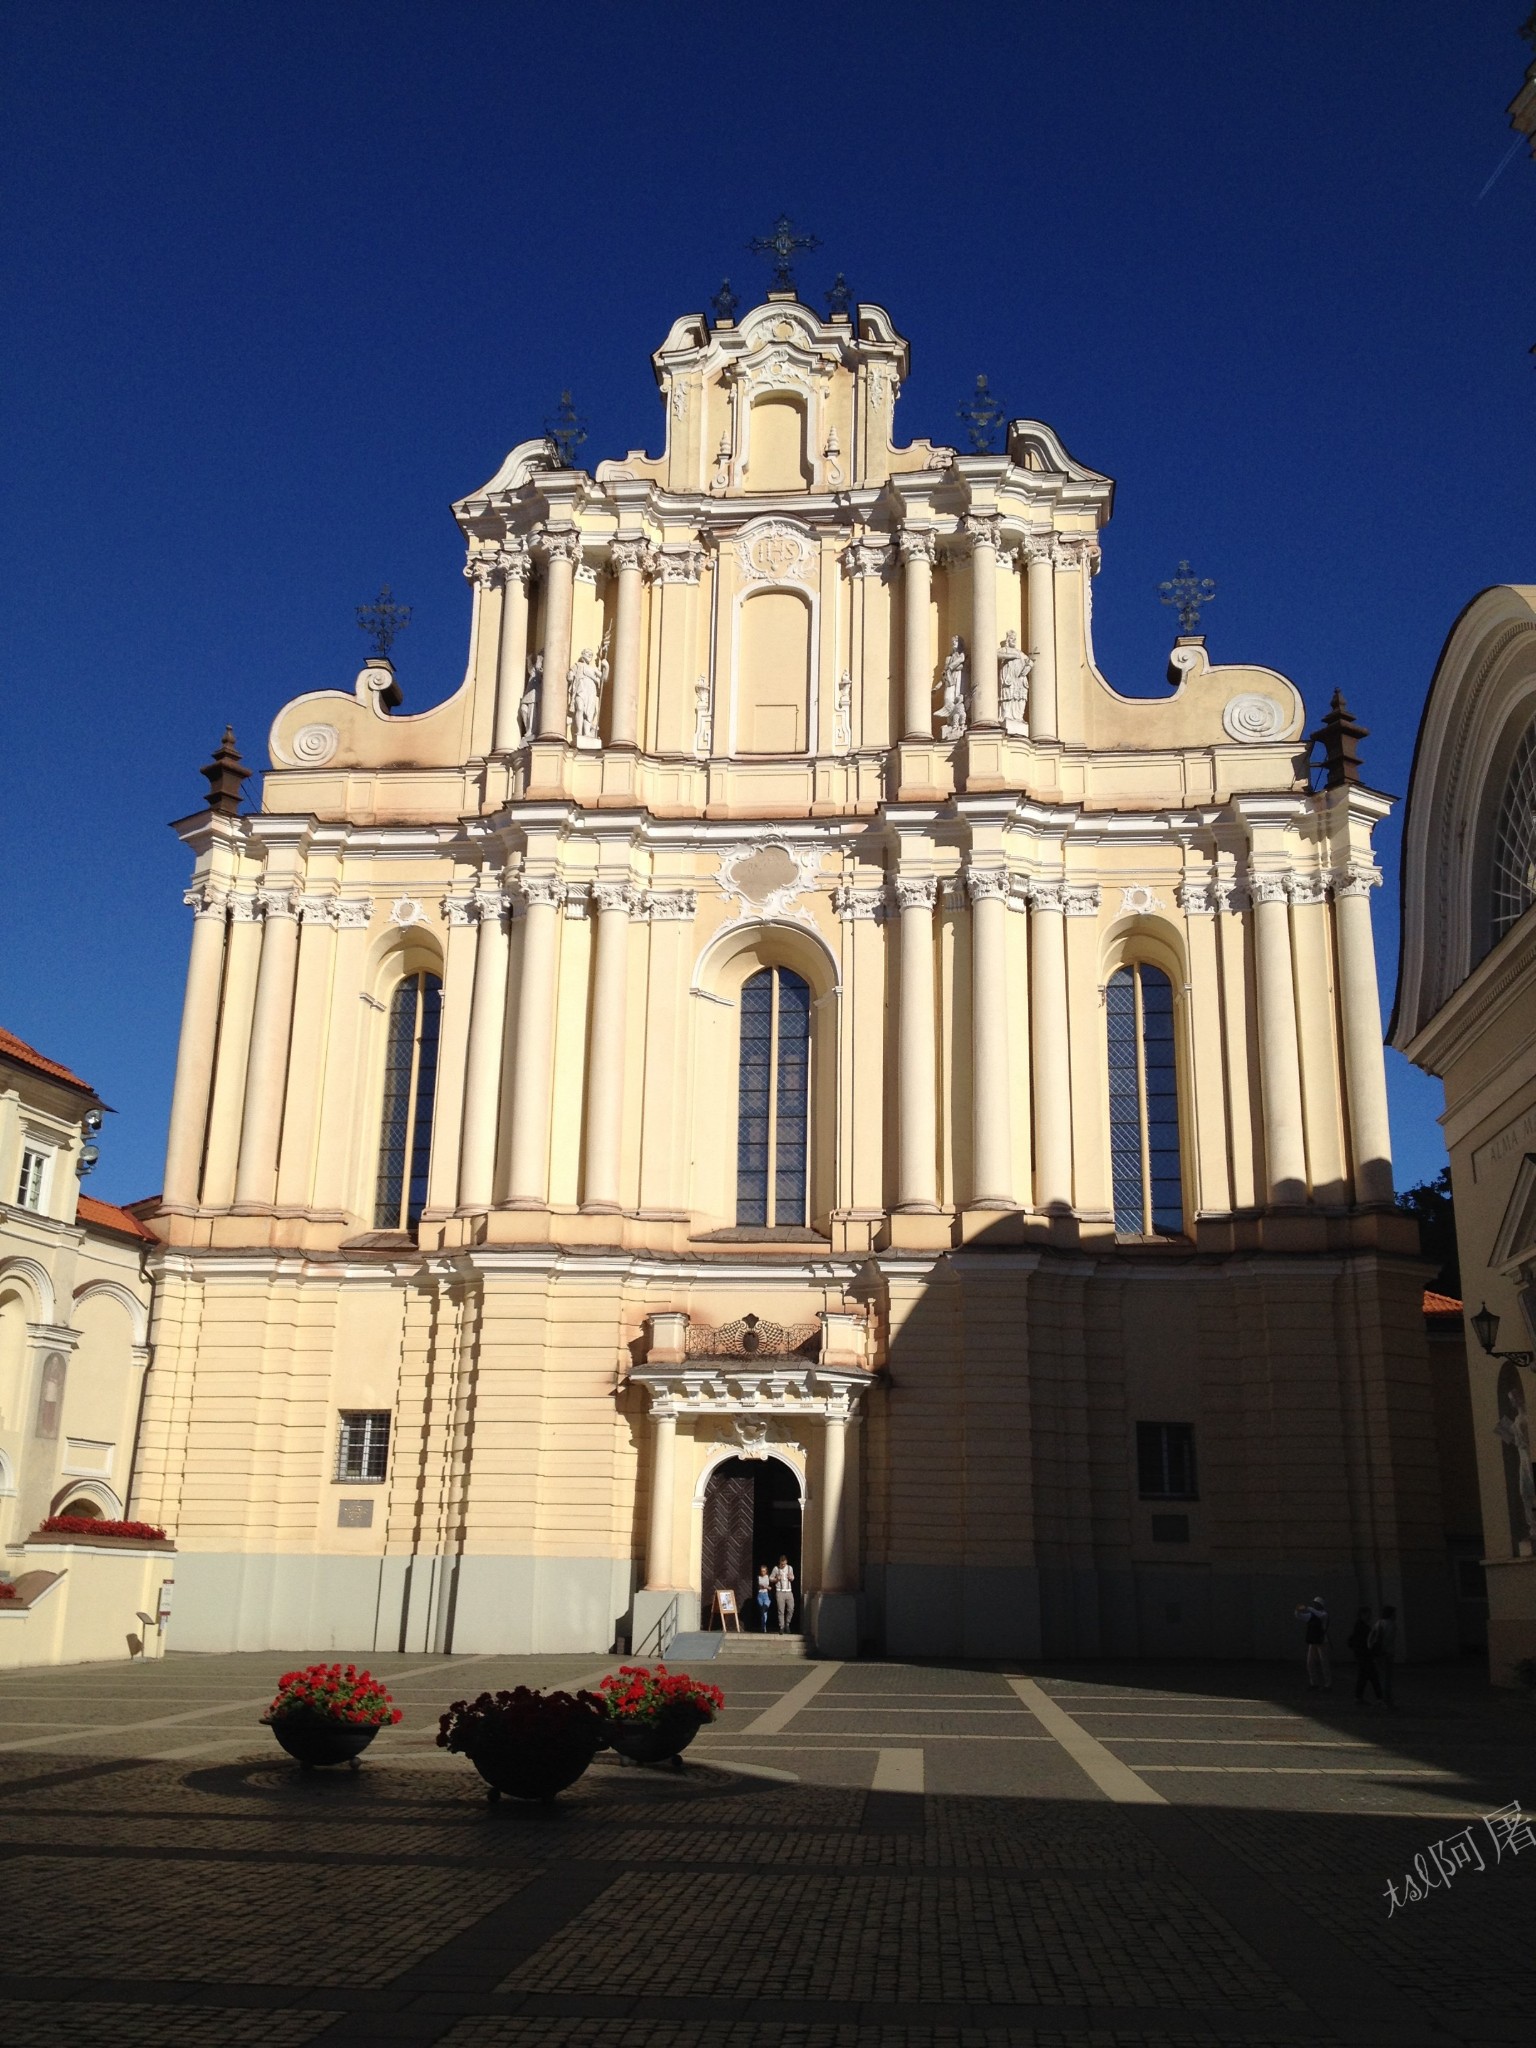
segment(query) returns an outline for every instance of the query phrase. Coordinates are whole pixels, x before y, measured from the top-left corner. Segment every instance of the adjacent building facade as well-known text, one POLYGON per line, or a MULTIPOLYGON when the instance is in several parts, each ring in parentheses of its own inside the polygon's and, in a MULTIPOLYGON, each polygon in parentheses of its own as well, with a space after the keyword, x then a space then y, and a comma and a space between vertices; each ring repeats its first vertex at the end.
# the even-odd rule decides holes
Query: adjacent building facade
POLYGON ((825 1647, 958 1654, 1272 1654, 1292 1647, 1298 1599, 1396 1599, 1415 1653, 1453 1645, 1414 1228, 1394 1214, 1370 905, 1373 831, 1389 804, 1359 780, 1355 728, 1336 698, 1316 790, 1300 693, 1270 668, 1214 665, 1197 634, 1175 645, 1163 695, 1121 696, 1094 662, 1091 595, 1113 488, 1038 421, 1015 420, 995 455, 895 438, 908 347, 878 305, 827 319, 781 292, 736 320, 679 319, 656 356, 664 446, 578 471, 539 438, 459 505, 472 607, 466 679, 445 703, 408 715, 387 660, 277 712, 258 810, 241 815, 232 747, 209 768, 212 804, 179 827, 193 857, 191 957, 166 1174, 139 1507, 178 1537, 178 1645, 513 1649, 655 1644, 782 1551, 797 1564, 805 1619, 825 1647))
POLYGON ((1497 1681, 1511 1683, 1514 1663, 1536 1655, 1536 1487, 1532 1478, 1529 1414, 1536 1363, 1536 603, 1536 586, 1499 586, 1480 593, 1457 620, 1442 652, 1420 725, 1403 838, 1403 943, 1391 1043, 1442 1080, 1461 1272, 1469 1329, 1467 1352, 1482 1509, 1491 1672, 1497 1681), (1498 1322, 1474 1327, 1485 1308, 1498 1322))

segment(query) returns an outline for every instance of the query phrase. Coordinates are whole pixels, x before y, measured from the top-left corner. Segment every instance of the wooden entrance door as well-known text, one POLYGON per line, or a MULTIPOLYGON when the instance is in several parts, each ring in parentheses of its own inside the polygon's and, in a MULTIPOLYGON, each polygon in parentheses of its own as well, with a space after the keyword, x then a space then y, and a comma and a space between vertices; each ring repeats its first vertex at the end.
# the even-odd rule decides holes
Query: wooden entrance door
POLYGON ((751 1603, 755 1579, 753 1548, 755 1501, 754 1472, 739 1459, 730 1459, 713 1471, 705 1493, 703 1520, 701 1607, 705 1627, 709 1627, 715 1589, 730 1586, 736 1590, 738 1608, 745 1626, 754 1613, 751 1603))

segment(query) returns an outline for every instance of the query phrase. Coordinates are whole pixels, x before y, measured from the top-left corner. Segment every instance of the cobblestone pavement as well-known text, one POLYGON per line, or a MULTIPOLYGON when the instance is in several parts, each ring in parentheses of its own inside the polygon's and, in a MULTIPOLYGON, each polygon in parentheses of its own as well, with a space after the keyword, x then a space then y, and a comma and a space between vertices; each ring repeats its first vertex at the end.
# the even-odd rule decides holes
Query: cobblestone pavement
POLYGON ((685 1771, 623 1768, 606 1756, 556 1806, 488 1805, 471 1766, 434 1748, 436 1717, 450 1698, 498 1684, 594 1683, 603 1667, 589 1658, 374 1658, 407 1718, 378 1738, 360 1772, 299 1774, 255 1721, 291 1656, 172 1657, 159 1664, 0 1675, 0 2044, 13 2048, 85 2039, 168 2048, 321 2042, 484 2048, 1296 2048, 1317 2042, 1528 2043, 1533 2037, 1529 1931, 1536 1922, 1536 1841, 1482 1817, 1536 1799, 1536 1708, 1488 1690, 1478 1669, 1402 1673, 1398 1712, 1357 1711, 1345 1688, 1309 1696, 1296 1672, 1257 1667, 942 1668, 934 1665, 714 1662, 728 1710, 694 1745, 685 1771))

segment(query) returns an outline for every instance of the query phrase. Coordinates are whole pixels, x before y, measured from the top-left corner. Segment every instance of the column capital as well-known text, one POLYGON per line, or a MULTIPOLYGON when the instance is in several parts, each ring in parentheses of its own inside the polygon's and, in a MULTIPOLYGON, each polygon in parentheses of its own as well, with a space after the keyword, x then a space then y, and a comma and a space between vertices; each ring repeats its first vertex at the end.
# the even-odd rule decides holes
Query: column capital
POLYGON ((338 899, 334 894, 319 892, 298 892, 294 898, 296 913, 301 924, 325 924, 336 928, 338 899))
POLYGON ((1185 877, 1177 883, 1175 893, 1179 906, 1186 916, 1195 915, 1214 914, 1216 907, 1214 885, 1210 879, 1185 877))
POLYGON ((608 555, 609 565, 615 576, 630 573, 648 574, 652 571, 655 551, 649 542, 644 540, 627 539, 611 542, 608 555))
POLYGON ((919 561, 931 566, 935 561, 937 550, 937 534, 933 529, 902 526, 898 536, 898 546, 903 563, 919 561))
POLYGON ((1065 912, 1066 887, 1059 880, 1030 880, 1028 891, 1028 899, 1033 910, 1058 915, 1065 912))
POLYGON ((598 881, 591 885, 591 898, 600 915, 609 912, 619 912, 628 917, 636 909, 637 892, 630 882, 598 881))
POLYGON ((365 929, 371 924, 373 913, 373 904, 370 898, 351 898, 337 897, 335 901, 334 914, 338 929, 365 929))
POLYGON ((1320 905, 1326 902, 1329 891, 1329 876, 1323 872, 1312 870, 1295 872, 1290 878, 1290 889, 1291 901, 1298 906, 1320 905))
POLYGON ((845 574, 851 579, 883 576, 892 562, 892 552, 889 545, 871 538, 865 537, 851 542, 844 551, 842 561, 845 574))
POLYGON ((850 884, 840 884, 834 889, 832 901, 835 913, 843 921, 866 921, 878 923, 883 921, 886 913, 886 899, 882 889, 860 889, 850 884))
POLYGON ((558 908, 565 902, 567 890, 565 882, 556 876, 524 875, 518 885, 527 907, 558 908))
POLYGON ((899 910, 903 912, 910 910, 933 910, 937 899, 938 880, 933 877, 909 877, 897 876, 892 883, 893 893, 899 910))
POLYGON ((1097 917, 1101 907, 1101 891, 1099 885, 1067 885, 1063 887, 1063 908, 1068 917, 1097 917))
POLYGON ((256 892, 266 918, 270 921, 274 919, 298 921, 301 893, 293 889, 274 889, 262 888, 256 892))
POLYGON ((640 900, 636 914, 651 922, 670 921, 691 922, 697 914, 697 892, 691 889, 664 891, 646 889, 640 892, 640 900))
POLYGON ((256 923, 261 921, 265 915, 264 893, 253 890, 232 890, 227 898, 231 920, 236 923, 256 923))
POLYGON ((1277 902, 1288 903, 1291 892, 1292 876, 1286 871, 1250 871, 1247 880, 1247 888, 1251 902, 1256 905, 1264 905, 1277 902))
POLYGON ((483 590, 501 586, 503 572, 500 547, 496 541, 477 540, 471 542, 463 571, 464 577, 483 590))
POLYGON ((498 562, 504 579, 507 583, 518 582, 526 589, 531 579, 533 567, 533 554, 526 537, 522 535, 507 535, 499 545, 498 562))
POLYGON ((973 550, 977 548, 989 548, 995 552, 1002 545, 1001 522, 995 515, 966 514, 961 522, 960 529, 973 550))
POLYGON ((1055 556, 1054 536, 1051 530, 1038 531, 1025 531, 1020 540, 1020 549, 1027 564, 1053 564, 1055 556))
POLYGON ((583 534, 573 527, 561 529, 545 529, 538 535, 535 545, 547 566, 561 560, 574 566, 581 560, 583 548, 583 534))
POLYGON ((229 900, 226 894, 209 883, 203 883, 183 891, 183 904, 194 911, 194 920, 209 917, 216 917, 222 922, 228 913, 229 900))
POLYGON ((1334 897, 1368 896, 1372 889, 1381 886, 1383 879, 1380 869, 1370 865, 1352 865, 1345 868, 1334 870, 1330 878, 1334 897))
POLYGON ((1009 892, 1009 877, 1002 867, 979 867, 968 864, 964 877, 964 886, 972 905, 987 899, 1005 899, 1009 892))
POLYGON ((698 584, 705 566, 706 550, 695 542, 681 546, 663 547, 656 553, 654 572, 662 584, 698 584))

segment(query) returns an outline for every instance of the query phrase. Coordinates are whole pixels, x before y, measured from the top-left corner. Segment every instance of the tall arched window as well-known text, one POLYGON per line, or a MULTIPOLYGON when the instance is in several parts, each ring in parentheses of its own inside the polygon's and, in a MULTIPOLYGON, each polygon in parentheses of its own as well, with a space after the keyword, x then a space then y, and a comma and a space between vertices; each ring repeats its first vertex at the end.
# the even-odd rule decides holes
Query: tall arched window
POLYGON ((739 1088, 737 1219, 738 1226, 803 1227, 807 1221, 808 1098, 811 996, 807 982, 787 968, 765 968, 752 975, 742 988, 739 1088))
POLYGON ((422 971, 405 978, 394 991, 389 1015, 374 1227, 393 1230, 412 1229, 419 1220, 426 1201, 441 1009, 441 981, 437 975, 422 971))
POLYGON ((1172 987, 1166 974, 1154 966, 1136 964, 1117 969, 1107 987, 1110 1126, 1116 1234, 1128 1236, 1180 1234, 1184 1228, 1172 987))
POLYGON ((1496 944, 1536 900, 1536 723, 1523 736, 1514 754, 1494 830, 1491 884, 1491 943, 1496 944))

